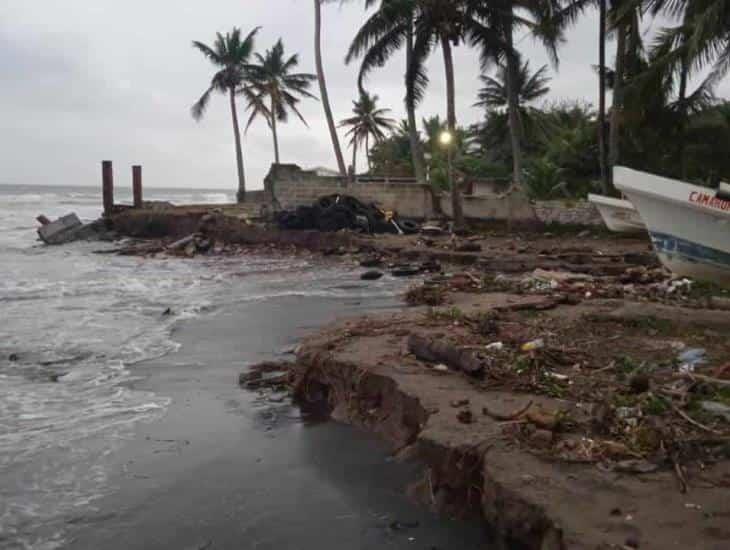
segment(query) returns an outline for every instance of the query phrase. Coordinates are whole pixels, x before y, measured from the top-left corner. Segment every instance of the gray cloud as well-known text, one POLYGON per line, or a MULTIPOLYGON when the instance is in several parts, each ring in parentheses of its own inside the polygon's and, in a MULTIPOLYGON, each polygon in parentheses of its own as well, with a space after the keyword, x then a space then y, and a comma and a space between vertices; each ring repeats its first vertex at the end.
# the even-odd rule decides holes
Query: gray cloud
MULTIPOLYGON (((245 30, 262 25, 257 48, 264 49, 282 36, 289 52, 300 52, 302 70, 313 71, 312 2, 301 0, 220 0, 207 4, 166 0, 82 0, 52 1, 5 0, 0 21, 0 69, 4 77, 0 93, 5 131, 0 138, 2 157, 0 180, 16 183, 97 185, 100 159, 114 158, 119 180, 123 185, 131 163, 144 163, 146 184, 157 186, 234 188, 236 183, 230 115, 225 97, 215 97, 203 122, 195 123, 188 110, 206 86, 212 72, 206 61, 190 47, 191 40, 213 41, 214 33, 239 26, 245 30)), ((326 71, 335 117, 347 117, 355 91, 356 66, 344 66, 344 52, 364 16, 360 2, 340 6, 337 2, 324 9, 324 44, 326 71)), ((590 66, 597 61, 596 19, 592 14, 569 33, 569 42, 561 49, 561 65, 553 83, 552 98, 571 98, 595 102, 596 77, 590 66)), ((294 119, 281 130, 282 160, 308 166, 334 164, 320 103, 308 100, 301 108, 310 128, 294 119)), ((479 63, 475 52, 460 47, 456 52, 458 114, 461 124, 479 120, 480 112, 471 107, 478 84, 479 63)), ((270 134, 264 122, 255 123, 244 141, 247 173, 251 188, 260 188, 273 157, 270 134)), ((398 117, 403 117, 402 59, 398 58, 370 79, 369 86, 398 117)), ((431 86, 419 114, 425 116, 445 113, 443 67, 438 54, 429 63, 431 86)), ((526 38, 520 45, 535 67, 549 62, 540 47, 526 38)))

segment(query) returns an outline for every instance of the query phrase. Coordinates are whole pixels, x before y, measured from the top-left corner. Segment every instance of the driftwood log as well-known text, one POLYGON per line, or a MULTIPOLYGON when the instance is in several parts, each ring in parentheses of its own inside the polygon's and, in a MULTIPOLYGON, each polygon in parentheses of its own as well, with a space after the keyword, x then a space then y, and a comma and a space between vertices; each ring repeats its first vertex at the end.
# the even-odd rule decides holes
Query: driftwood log
POLYGON ((411 333, 407 343, 409 352, 425 362, 442 363, 454 370, 461 371, 472 376, 479 376, 483 374, 489 363, 489 358, 472 349, 459 348, 443 341, 433 340, 411 333))

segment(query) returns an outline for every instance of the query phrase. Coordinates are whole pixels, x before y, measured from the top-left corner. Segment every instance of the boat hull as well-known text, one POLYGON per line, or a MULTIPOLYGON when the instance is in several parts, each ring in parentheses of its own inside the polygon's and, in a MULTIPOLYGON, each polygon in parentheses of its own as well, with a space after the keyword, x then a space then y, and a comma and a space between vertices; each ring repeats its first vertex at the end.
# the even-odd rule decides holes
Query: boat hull
POLYGON ((589 194, 588 199, 598 210, 605 224, 610 231, 621 233, 637 233, 646 231, 646 227, 639 214, 639 213, 630 201, 612 198, 599 195, 589 194))
POLYGON ((654 247, 661 262, 676 275, 711 281, 726 286, 730 286, 730 202, 716 197, 713 190, 617 166, 614 171, 614 183, 629 199, 637 209, 648 228, 654 247))

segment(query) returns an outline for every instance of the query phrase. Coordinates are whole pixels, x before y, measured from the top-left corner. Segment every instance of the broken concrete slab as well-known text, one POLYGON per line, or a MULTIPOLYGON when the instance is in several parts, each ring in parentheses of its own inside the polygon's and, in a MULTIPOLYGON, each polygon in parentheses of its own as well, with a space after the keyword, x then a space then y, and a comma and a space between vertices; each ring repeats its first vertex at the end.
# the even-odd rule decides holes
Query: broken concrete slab
POLYGON ((60 217, 55 221, 38 228, 38 234, 40 238, 44 243, 52 245, 62 244, 74 240, 76 231, 81 228, 83 224, 75 213, 60 217))
POLYGON ((39 221, 44 224, 37 231, 40 238, 45 244, 52 245, 57 245, 64 244, 79 240, 90 239, 109 241, 115 240, 118 236, 116 232, 108 230, 102 221, 98 220, 84 225, 75 213, 71 213, 52 222, 44 223, 49 220, 44 216, 39 216, 39 221))

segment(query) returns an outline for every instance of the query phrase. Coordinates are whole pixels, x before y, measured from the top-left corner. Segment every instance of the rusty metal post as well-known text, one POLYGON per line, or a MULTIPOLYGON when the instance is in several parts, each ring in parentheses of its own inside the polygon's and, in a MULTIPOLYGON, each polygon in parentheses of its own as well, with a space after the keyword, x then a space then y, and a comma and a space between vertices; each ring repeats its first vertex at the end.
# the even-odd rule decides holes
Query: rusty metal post
POLYGON ((109 217, 112 213, 114 205, 113 169, 112 161, 102 161, 102 190, 104 215, 109 217))
POLYGON ((133 203, 135 208, 142 208, 143 206, 142 172, 142 166, 138 165, 132 165, 133 181, 133 203))

